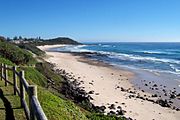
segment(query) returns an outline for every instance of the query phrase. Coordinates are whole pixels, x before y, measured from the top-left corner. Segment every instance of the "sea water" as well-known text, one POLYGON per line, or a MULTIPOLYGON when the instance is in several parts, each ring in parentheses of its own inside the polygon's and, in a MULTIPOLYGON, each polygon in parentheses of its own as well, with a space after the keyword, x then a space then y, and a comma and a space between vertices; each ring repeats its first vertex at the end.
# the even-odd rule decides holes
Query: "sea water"
POLYGON ((164 84, 170 84, 167 86, 174 87, 178 87, 176 88, 180 90, 180 43, 87 43, 84 45, 75 45, 58 48, 54 49, 55 51, 68 52, 91 53, 93 53, 88 56, 92 59, 99 60, 108 63, 117 67, 119 66, 119 67, 132 70, 138 75, 137 79, 146 79, 160 81, 160 83, 164 82, 164 84))

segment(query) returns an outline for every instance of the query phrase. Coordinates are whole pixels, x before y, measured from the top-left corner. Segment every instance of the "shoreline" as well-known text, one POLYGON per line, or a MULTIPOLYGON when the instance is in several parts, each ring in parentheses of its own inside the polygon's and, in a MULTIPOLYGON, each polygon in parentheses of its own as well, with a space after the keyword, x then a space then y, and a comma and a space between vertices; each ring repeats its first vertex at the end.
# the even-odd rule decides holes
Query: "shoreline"
MULTIPOLYGON (((37 47, 43 50, 44 50, 49 57, 44 59, 47 61, 55 64, 57 68, 65 69, 65 70, 81 82, 80 87, 84 88, 84 89, 87 93, 90 92, 94 94, 90 94, 93 99, 91 102, 96 105, 98 106, 102 106, 102 105, 106 107, 106 113, 110 112, 111 111, 116 112, 118 109, 118 107, 121 108, 126 111, 125 113, 125 117, 130 117, 134 119, 142 120, 147 118, 151 120, 154 119, 160 119, 164 120, 169 119, 177 119, 180 117, 179 112, 171 109, 170 108, 162 107, 159 105, 149 101, 145 100, 142 99, 142 96, 146 96, 151 97, 151 94, 144 92, 140 90, 136 90, 134 86, 131 82, 131 79, 133 79, 134 75, 132 72, 118 69, 112 66, 105 63, 90 60, 79 55, 75 55, 68 53, 53 52, 49 52, 48 49, 56 47, 60 47, 65 45, 51 45, 47 46, 43 46, 37 47), (135 95, 139 95, 139 99, 137 96, 135 95)), ((157 98, 152 98, 155 99, 157 98)))

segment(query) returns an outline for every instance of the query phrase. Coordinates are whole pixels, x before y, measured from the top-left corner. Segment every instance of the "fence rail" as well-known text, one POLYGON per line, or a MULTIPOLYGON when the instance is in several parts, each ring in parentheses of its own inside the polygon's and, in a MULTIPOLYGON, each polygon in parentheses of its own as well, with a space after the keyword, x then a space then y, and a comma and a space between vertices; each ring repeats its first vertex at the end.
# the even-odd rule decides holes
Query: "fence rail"
POLYGON ((20 98, 21 107, 24 108, 25 113, 27 120, 35 120, 35 117, 38 120, 47 120, 47 118, 38 100, 37 95, 37 86, 33 85, 29 85, 24 76, 24 71, 22 71, 18 72, 16 66, 8 66, 5 64, 1 63, 0 69, 1 75, 1 80, 4 80, 5 82, 5 86, 9 85, 7 84, 13 85, 14 95, 18 95, 20 98), (12 71, 13 75, 13 81, 11 82, 8 77, 9 77, 8 74, 9 72, 7 71, 12 71), (25 93, 27 93, 29 100, 29 106, 28 106, 26 101, 25 98, 25 93), (18 88, 17 81, 19 78, 19 86, 18 88))

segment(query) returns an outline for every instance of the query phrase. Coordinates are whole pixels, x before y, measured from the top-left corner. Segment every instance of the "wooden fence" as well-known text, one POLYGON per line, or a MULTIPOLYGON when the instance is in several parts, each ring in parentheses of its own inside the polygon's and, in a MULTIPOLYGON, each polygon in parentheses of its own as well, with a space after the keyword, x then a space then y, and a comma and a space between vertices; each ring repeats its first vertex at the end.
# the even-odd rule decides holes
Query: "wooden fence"
POLYGON ((13 85, 14 95, 18 95, 20 98, 21 107, 23 107, 25 112, 26 118, 29 120, 35 120, 35 117, 38 120, 47 120, 47 118, 38 100, 37 95, 37 86, 33 85, 29 85, 24 76, 24 71, 22 71, 18 72, 16 66, 8 66, 5 64, 1 64, 0 68, 1 76, 1 80, 4 80, 5 82, 5 86, 9 85, 7 84, 13 85), (12 82, 7 78, 9 77, 8 74, 9 72, 7 71, 12 71, 13 77, 13 82, 12 82), (29 99, 29 108, 26 101, 25 98, 26 97, 25 93, 26 91, 29 99), (17 81, 19 80, 19 86, 17 82, 17 81))

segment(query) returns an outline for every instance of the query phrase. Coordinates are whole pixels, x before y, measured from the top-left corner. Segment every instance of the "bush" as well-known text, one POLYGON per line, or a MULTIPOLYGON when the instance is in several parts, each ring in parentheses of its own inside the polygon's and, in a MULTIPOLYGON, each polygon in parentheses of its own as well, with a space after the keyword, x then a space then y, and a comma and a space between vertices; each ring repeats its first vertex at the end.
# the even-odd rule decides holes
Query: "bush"
POLYGON ((18 65, 21 64, 32 64, 36 61, 35 60, 31 54, 27 51, 20 48, 14 45, 7 42, 4 42, 0 41, 0 55, 5 58, 8 59, 14 63, 18 65))
POLYGON ((19 47, 30 51, 35 54, 39 56, 41 56, 45 54, 46 53, 35 46, 36 45, 31 44, 27 43, 29 44, 21 43, 23 44, 18 44, 19 47))
POLYGON ((6 41, 6 38, 2 36, 0 36, 0 41, 6 41))
POLYGON ((54 81, 56 86, 61 86, 61 82, 63 82, 64 81, 62 77, 54 72, 53 67, 53 65, 47 62, 42 62, 44 63, 37 63, 36 65, 36 69, 45 76, 45 77, 54 81))

